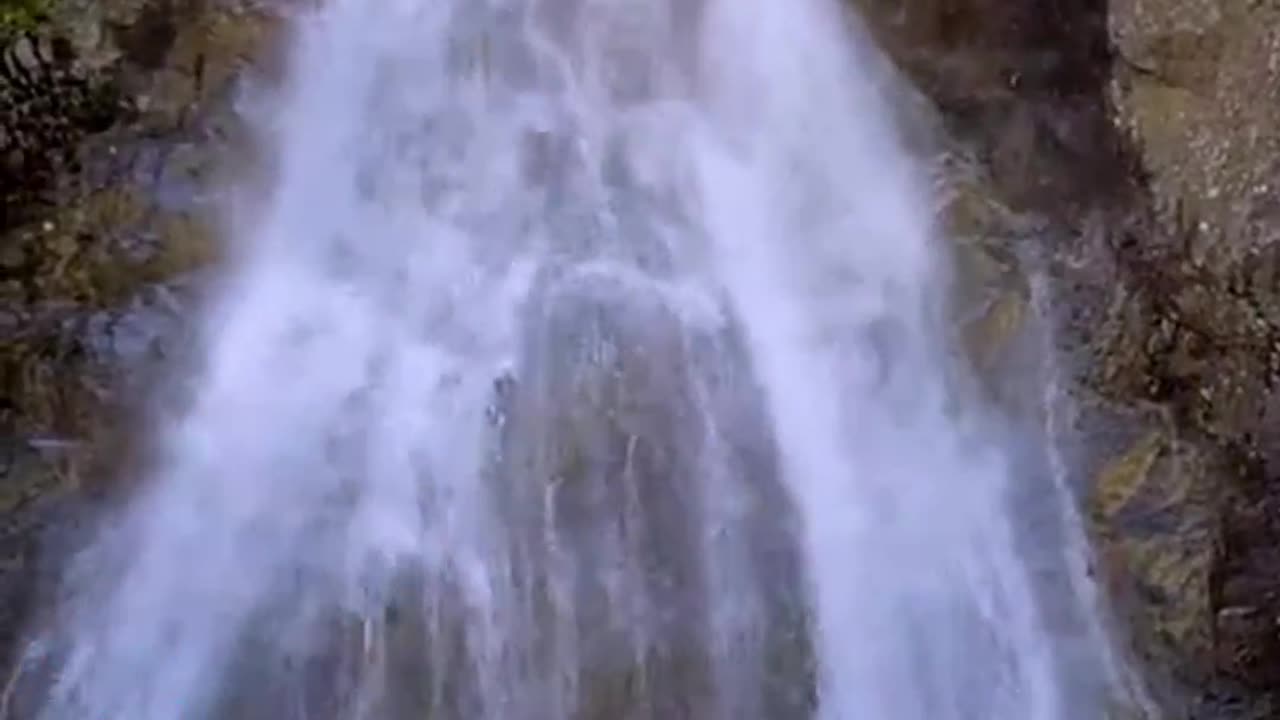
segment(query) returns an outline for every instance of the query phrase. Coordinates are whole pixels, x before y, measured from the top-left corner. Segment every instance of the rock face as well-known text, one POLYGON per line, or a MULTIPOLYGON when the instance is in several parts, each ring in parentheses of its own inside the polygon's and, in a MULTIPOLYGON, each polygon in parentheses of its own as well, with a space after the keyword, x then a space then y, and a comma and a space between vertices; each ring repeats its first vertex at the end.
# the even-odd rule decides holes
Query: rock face
POLYGON ((76 544, 88 517, 81 511, 112 496, 106 479, 132 454, 128 419, 140 415, 157 371, 179 348, 201 271, 217 253, 207 208, 218 179, 217 158, 248 142, 231 108, 236 85, 277 24, 273 15, 241 3, 175 0, 171 2, 83 1, 0 2, 0 196, 0 487, 0 666, 11 666, 21 625, 38 616, 36 599, 46 597, 59 557, 76 544), (40 15, 17 15, 39 5, 40 15))
POLYGON ((1124 0, 1038 3, 973 0, 857 0, 874 35, 936 107, 959 146, 944 150, 943 185, 953 190, 943 213, 958 241, 963 271, 985 296, 970 323, 981 362, 1010 363, 1020 339, 1047 329, 1053 334, 1068 413, 1057 437, 1085 506, 1098 553, 1099 572, 1168 717, 1276 717, 1280 680, 1280 454, 1280 400, 1273 388, 1280 365, 1280 285, 1277 281, 1276 169, 1280 154, 1280 7, 1220 0, 1124 0), (1036 307, 1030 288, 1044 287, 1051 302, 1036 307))
MULTIPOLYGON (((517 564, 547 596, 533 603, 533 613, 555 611, 530 623, 545 633, 532 642, 557 663, 557 644, 571 642, 569 675, 578 677, 575 718, 811 717, 812 711, 812 652, 804 622, 804 585, 794 535, 796 515, 778 481, 776 450, 767 430, 766 414, 737 331, 689 327, 657 296, 638 296, 634 288, 620 291, 617 278, 555 271, 544 274, 529 306, 516 383, 504 417, 500 472, 510 476, 500 497, 517 564), (749 625, 760 638, 725 641, 712 629, 743 621, 717 616, 708 585, 731 581, 751 606, 749 625), (734 690, 726 696, 712 689, 727 681, 734 690), (708 526, 717 528, 715 543, 701 536, 708 526), (724 642, 734 642, 732 652, 714 652, 724 642), (713 467, 732 468, 717 479, 713 467)), ((537 706, 557 708, 555 692, 537 706)))
MULTIPOLYGON (((1256 698, 1251 711, 1256 717, 1275 717, 1280 686, 1280 513, 1280 470, 1277 441, 1280 401, 1275 385, 1280 368, 1280 216, 1275 193, 1280 157, 1280 8, 1273 3, 1236 3, 1211 0, 1126 0, 1111 3, 1109 30, 1116 51, 1109 91, 1115 120, 1135 148, 1146 174, 1147 216, 1116 249, 1117 265, 1126 275, 1127 321, 1109 341, 1114 360, 1106 389, 1113 396, 1139 396, 1160 406, 1165 418, 1163 459, 1173 458, 1177 448, 1196 457, 1199 464, 1184 465, 1181 486, 1195 497, 1215 532, 1199 544, 1207 576, 1198 580, 1206 599, 1181 622, 1200 626, 1196 635, 1172 646, 1187 653, 1184 667, 1191 677, 1222 686, 1219 691, 1256 698)), ((1192 510, 1183 502, 1172 506, 1185 519, 1192 510)))
POLYGON ((1277 227, 1276 180, 1280 150, 1280 8, 1273 3, 1242 3, 1213 0, 1112 0, 1110 33, 1115 49, 1114 77, 1110 90, 1117 120, 1134 140, 1149 176, 1149 187, 1159 215, 1167 222, 1194 221, 1202 246, 1214 245, 1212 252, 1239 253, 1274 241, 1277 227))

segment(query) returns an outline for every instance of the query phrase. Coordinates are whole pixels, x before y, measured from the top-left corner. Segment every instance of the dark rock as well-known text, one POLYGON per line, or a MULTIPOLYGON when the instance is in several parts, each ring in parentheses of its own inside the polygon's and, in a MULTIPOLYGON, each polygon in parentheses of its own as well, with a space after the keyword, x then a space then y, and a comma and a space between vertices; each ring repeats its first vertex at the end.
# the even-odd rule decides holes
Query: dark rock
MULTIPOLYGON (((179 361, 199 285, 191 283, 218 253, 208 215, 209 198, 223 178, 219 157, 235 158, 242 137, 231 101, 231 82, 244 75, 275 17, 224 2, 67 1, 52 3, 46 20, 0 41, 0 301, 0 603, 0 667, 7 679, 21 648, 20 628, 40 622, 56 590, 53 580, 63 560, 88 536, 89 519, 129 488, 127 471, 145 449, 131 430, 165 382, 167 368, 179 361)), ((0 716, 24 717, 4 694, 0 716)))
MULTIPOLYGON (((1098 0, 1042 3, 971 0, 858 1, 877 39, 935 105, 963 153, 983 180, 944 208, 967 274, 979 289, 965 296, 978 307, 969 338, 977 366, 1005 368, 1028 324, 1046 323, 1056 343, 1062 381, 1078 422, 1063 441, 1072 449, 1074 485, 1082 489, 1104 579, 1153 687, 1172 717, 1271 717, 1279 695, 1276 617, 1280 616, 1280 485, 1276 473, 1276 377, 1280 368, 1279 217, 1273 206, 1280 150, 1278 10, 1274 4, 1189 0, 1098 0), (1029 311, 1019 286, 1046 286, 1049 300, 1029 311), (1034 235, 1011 230, 1028 212, 1043 223, 1034 235), (1011 284, 992 267, 1009 267, 1024 280, 1011 284)), ((949 188, 968 174, 944 167, 949 188)))
POLYGON ((115 120, 121 108, 120 99, 112 80, 106 75, 92 73, 77 65, 65 40, 22 32, 0 43, 0 149, 0 201, 0 233, 22 219, 28 207, 43 200, 48 203, 47 193, 56 186, 58 174, 74 167, 76 146, 87 137, 107 129, 115 120))

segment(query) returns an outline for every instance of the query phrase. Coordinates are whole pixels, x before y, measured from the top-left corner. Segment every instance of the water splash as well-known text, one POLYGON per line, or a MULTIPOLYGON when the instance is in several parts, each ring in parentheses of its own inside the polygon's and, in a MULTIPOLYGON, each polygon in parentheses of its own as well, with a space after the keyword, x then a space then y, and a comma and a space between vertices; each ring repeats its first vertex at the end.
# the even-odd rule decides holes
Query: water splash
POLYGON ((182 718, 819 718, 834 720, 1073 720, 1099 716, 1101 698, 1065 692, 1068 644, 1049 632, 1009 521, 1007 456, 953 385, 939 318, 948 278, 924 199, 865 64, 866 47, 834 2, 574 0, 337 0, 298 20, 292 84, 271 126, 280 152, 274 189, 221 297, 205 319, 206 356, 192 408, 166 428, 152 483, 81 561, 69 584, 81 593, 35 649, 43 660, 40 718, 182 718))

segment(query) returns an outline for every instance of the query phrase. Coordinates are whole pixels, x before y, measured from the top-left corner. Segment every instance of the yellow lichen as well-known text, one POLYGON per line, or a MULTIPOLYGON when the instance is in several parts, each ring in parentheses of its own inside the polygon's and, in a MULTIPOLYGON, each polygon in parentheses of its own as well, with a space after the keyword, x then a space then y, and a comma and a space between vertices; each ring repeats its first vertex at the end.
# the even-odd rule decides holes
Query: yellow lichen
POLYGON ((1139 441, 1130 451, 1104 468, 1096 480, 1093 507, 1096 515, 1102 518, 1110 518, 1129 505, 1145 486, 1149 475, 1164 446, 1164 442, 1160 433, 1152 432, 1139 441))
POLYGON ((1022 327, 1026 313, 1027 305, 1025 298, 1014 292, 1008 292, 997 298, 982 316, 967 329, 967 337, 973 362, 981 369, 989 368, 1012 337, 1022 327))

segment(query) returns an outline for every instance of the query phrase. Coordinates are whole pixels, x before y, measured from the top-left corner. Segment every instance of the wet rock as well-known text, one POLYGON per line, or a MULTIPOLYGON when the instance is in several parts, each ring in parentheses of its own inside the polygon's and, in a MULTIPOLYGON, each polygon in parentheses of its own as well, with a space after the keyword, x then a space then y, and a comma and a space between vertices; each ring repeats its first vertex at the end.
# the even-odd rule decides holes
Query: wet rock
MULTIPOLYGON (((1093 310, 1090 323, 1076 323, 1089 353, 1081 394, 1106 407, 1139 409, 1130 425, 1162 432, 1177 462, 1154 468, 1147 487, 1158 500, 1166 531, 1140 548, 1121 542, 1110 556, 1129 568, 1164 563, 1159 573, 1171 579, 1159 601, 1140 599, 1132 608, 1140 645, 1152 650, 1167 649, 1156 664, 1191 688, 1253 687, 1241 695, 1265 704, 1272 687, 1264 669, 1275 662, 1273 633, 1265 633, 1246 641, 1237 630, 1231 640, 1220 631, 1218 609, 1231 606, 1255 606, 1274 613, 1276 556, 1271 483, 1259 448, 1275 375, 1278 334, 1267 306, 1274 302, 1274 289, 1254 283, 1256 264, 1275 261, 1261 253, 1246 263, 1233 260, 1230 253, 1214 253, 1214 261, 1197 261, 1194 246, 1202 236, 1160 232, 1155 220, 1143 224, 1144 236, 1135 235, 1111 248, 1109 271, 1093 265, 1094 278, 1076 276, 1074 283, 1092 289, 1095 299, 1078 303, 1093 310), (1256 663, 1225 662, 1224 642, 1247 645, 1260 656, 1256 663), (1195 617, 1173 621, 1165 612, 1169 604, 1198 608, 1195 617), (1182 582, 1189 573, 1208 581, 1182 582), (1184 628, 1197 623, 1194 635, 1184 628), (1185 629, 1169 629, 1170 621, 1185 629)), ((1116 530, 1142 530, 1121 513, 1113 516, 1116 530)), ((1139 571, 1133 578, 1140 588, 1148 583, 1139 571)))
POLYGON ((54 525, 74 530, 75 513, 68 496, 69 460, 73 447, 52 439, 31 443, 8 438, 0 442, 0 609, 0 647, 4 648, 5 668, 9 667, 10 655, 20 640, 24 622, 30 615, 33 598, 51 591, 56 581, 56 563, 46 562, 40 551, 40 542, 52 543, 61 540, 49 531, 54 525))
POLYGON ((945 146, 947 178, 982 178, 943 204, 943 222, 956 242, 962 280, 961 320, 974 364, 997 381, 992 390, 1008 406, 1009 368, 1038 324, 1050 334, 1071 422, 1058 439, 1086 509, 1099 554, 1098 568, 1156 693, 1171 717, 1272 717, 1277 691, 1276 630, 1261 619, 1280 615, 1280 505, 1276 471, 1276 379, 1280 366, 1276 182, 1280 8, 1273 3, 1170 0, 1052 3, 916 0, 899 3, 858 0, 877 39, 935 105, 945 128, 965 149, 945 146), (1033 218, 1031 231, 1010 231, 1018 217, 1033 218))
POLYGON ((1125 172, 1113 160, 1115 145, 1111 124, 1099 95, 1110 73, 1105 0, 1026 2, 995 0, 850 0, 861 11, 876 40, 942 113, 945 128, 953 135, 972 142, 978 157, 990 171, 994 190, 1019 210, 1038 210, 1061 217, 1082 211, 1098 195, 1125 183, 1125 172))
MULTIPOLYGON (((571 276, 547 281, 530 306, 526 341, 513 385, 502 481, 515 556, 551 605, 560 604, 558 617, 538 617, 535 641, 550 644, 537 656, 577 658, 581 686, 573 717, 695 718, 723 712, 742 717, 807 717, 812 708, 811 656, 799 572, 796 519, 781 488, 760 396, 731 330, 686 326, 655 292, 621 286, 613 278, 571 276), (731 584, 753 610, 745 628, 717 639, 716 630, 745 619, 719 617, 707 602, 715 582, 731 584), (759 641, 734 643, 735 652, 718 656, 715 650, 734 637, 759 637, 759 641)), ((537 705, 557 708, 555 699, 537 705)))
POLYGON ((1212 675, 1214 605, 1211 582, 1218 558, 1216 517, 1210 499, 1196 495, 1211 490, 1198 480, 1209 470, 1203 453, 1171 436, 1152 433, 1138 439, 1132 448, 1099 470, 1091 510, 1091 524, 1105 554, 1103 567, 1107 586, 1124 606, 1141 611, 1131 614, 1131 624, 1142 639, 1134 653, 1146 660, 1172 667, 1182 681, 1200 686, 1212 675))
POLYGON ((84 538, 84 511, 115 499, 121 471, 143 447, 131 429, 188 343, 190 310, 199 298, 200 278, 219 253, 211 218, 228 159, 244 159, 247 139, 234 105, 237 81, 248 78, 279 17, 235 2, 191 1, 66 0, 48 3, 44 19, 0 40, 0 196, 0 406, 0 595, 7 612, 0 620, 0 667, 10 668, 22 623, 39 619, 59 562, 84 538))

